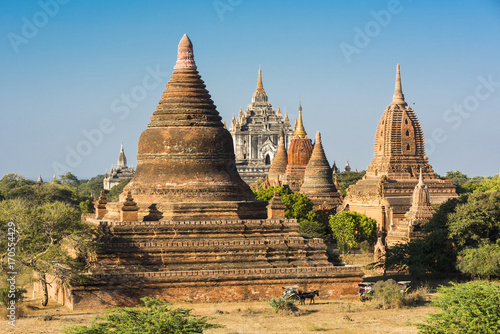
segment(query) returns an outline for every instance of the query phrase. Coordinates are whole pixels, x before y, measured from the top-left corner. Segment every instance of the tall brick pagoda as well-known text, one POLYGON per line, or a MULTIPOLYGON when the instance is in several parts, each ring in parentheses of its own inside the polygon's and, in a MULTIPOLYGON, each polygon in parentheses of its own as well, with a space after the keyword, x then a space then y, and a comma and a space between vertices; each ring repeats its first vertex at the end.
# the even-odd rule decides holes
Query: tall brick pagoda
POLYGON ((299 113, 295 128, 294 135, 290 143, 288 153, 288 162, 285 174, 283 178, 283 184, 288 186, 293 192, 298 192, 304 180, 304 176, 305 170, 311 156, 313 149, 311 141, 308 137, 303 124, 302 115, 302 107, 300 102, 299 104, 299 113))
POLYGON ((391 229, 395 228, 400 224, 408 224, 403 221, 412 204, 412 195, 419 180, 419 171, 422 171, 422 175, 427 184, 431 202, 435 204, 444 202, 450 198, 458 197, 454 186, 451 181, 437 179, 425 153, 423 132, 415 112, 405 101, 402 89, 399 63, 397 69, 395 90, 392 101, 385 111, 379 123, 376 134, 374 148, 376 154, 367 170, 366 175, 354 185, 349 187, 343 205, 347 209, 365 214, 377 221, 379 229, 384 237, 391 229))
POLYGON ((317 132, 313 151, 310 158, 304 173, 304 180, 299 191, 313 201, 315 211, 322 211, 328 214, 335 214, 337 208, 341 203, 340 195, 333 182, 331 169, 322 145, 321 136, 319 132, 317 132))
POLYGON ((133 178, 120 196, 119 202, 109 203, 103 192, 96 205, 96 217, 88 220, 98 225, 103 234, 100 240, 101 246, 88 281, 77 286, 51 285, 50 295, 72 308, 95 306, 101 304, 136 305, 141 297, 150 296, 171 300, 181 298, 196 301, 223 301, 266 300, 282 295, 282 286, 299 285, 302 290, 320 290, 323 298, 356 293, 356 286, 361 280, 362 273, 359 267, 334 265, 328 262, 325 245, 321 239, 305 239, 298 234, 299 226, 295 219, 284 219, 284 208, 276 195, 269 205, 269 220, 266 211, 265 202, 256 201, 249 187, 242 181, 236 169, 231 135, 223 126, 221 119, 199 74, 193 58, 193 45, 185 34, 179 43, 178 56, 174 71, 148 126, 139 139, 137 170, 133 178))

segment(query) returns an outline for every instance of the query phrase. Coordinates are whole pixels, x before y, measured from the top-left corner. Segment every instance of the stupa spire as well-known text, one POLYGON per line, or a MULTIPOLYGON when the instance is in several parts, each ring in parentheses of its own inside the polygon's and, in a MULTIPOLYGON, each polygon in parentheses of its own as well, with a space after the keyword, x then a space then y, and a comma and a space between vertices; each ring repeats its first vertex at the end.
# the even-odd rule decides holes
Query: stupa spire
POLYGON ((297 121, 297 126, 296 124, 294 136, 301 138, 306 138, 307 136, 307 134, 303 125, 302 116, 302 108, 300 100, 299 103, 299 113, 297 121))
POLYGON ((262 91, 264 91, 262 80, 262 72, 260 68, 259 69, 259 74, 258 79, 257 90, 262 91))
POLYGON ((262 72, 259 66, 259 70, 257 87, 253 95, 252 99, 252 103, 268 103, 268 97, 263 87, 262 80, 262 72))
POLYGON ((175 64, 174 69, 181 69, 196 70, 197 68, 194 59, 193 45, 188 36, 185 33, 178 44, 178 53, 176 65, 175 64))
POLYGON ((122 141, 121 143, 121 147, 118 159, 118 162, 117 167, 125 167, 127 166, 127 162, 126 157, 124 152, 123 143, 122 141))
POLYGON ((401 77, 400 74, 400 66, 401 65, 397 64, 397 70, 395 87, 395 91, 393 96, 393 100, 391 104, 391 105, 395 105, 406 106, 407 104, 404 99, 404 95, 402 91, 401 77))

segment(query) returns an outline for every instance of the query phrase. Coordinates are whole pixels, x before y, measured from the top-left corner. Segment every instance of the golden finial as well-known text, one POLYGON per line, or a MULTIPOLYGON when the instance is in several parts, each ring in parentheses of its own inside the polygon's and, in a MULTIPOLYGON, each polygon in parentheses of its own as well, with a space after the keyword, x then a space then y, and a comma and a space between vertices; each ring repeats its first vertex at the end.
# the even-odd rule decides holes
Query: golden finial
POLYGON ((294 136, 301 138, 306 138, 307 136, 307 134, 303 125, 302 116, 302 108, 300 100, 299 102, 299 115, 297 120, 297 124, 295 128, 294 136))
POLYGON ((259 69, 259 74, 258 81, 257 90, 261 91, 265 91, 264 90, 262 82, 262 73, 260 67, 259 69))

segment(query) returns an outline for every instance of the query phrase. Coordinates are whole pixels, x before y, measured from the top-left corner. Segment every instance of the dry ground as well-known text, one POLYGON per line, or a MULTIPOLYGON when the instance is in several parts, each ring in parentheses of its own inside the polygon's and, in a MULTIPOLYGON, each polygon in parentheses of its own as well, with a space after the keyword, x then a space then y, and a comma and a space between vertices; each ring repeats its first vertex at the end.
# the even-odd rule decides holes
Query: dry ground
MULTIPOLYGON (((265 302, 215 303, 198 304, 178 303, 179 307, 194 308, 193 314, 215 318, 210 322, 221 324, 226 327, 206 331, 207 334, 255 334, 266 333, 292 334, 321 332, 328 333, 376 334, 381 333, 417 333, 417 328, 407 324, 421 322, 428 313, 432 313, 436 310, 430 306, 425 306, 412 308, 383 310, 373 308, 369 302, 363 303, 356 299, 328 300, 316 299, 316 304, 299 306, 302 314, 298 316, 274 314, 271 307, 265 302)), ((88 309, 72 311, 50 300, 47 308, 40 308, 40 298, 33 300, 27 298, 23 304, 27 317, 16 320, 16 327, 11 327, 4 319, 0 320, 0 333, 20 333, 25 334, 38 333, 55 334, 63 333, 65 327, 77 325, 89 325, 95 316, 105 313, 106 309, 88 309)), ((364 254, 341 256, 342 261, 363 266, 371 262, 373 257, 364 254)), ((376 276, 378 272, 362 268, 368 276, 376 276)), ((26 296, 31 297, 32 290, 29 285, 25 285, 28 292, 26 296)))
MULTIPOLYGON (((416 326, 409 326, 408 322, 419 322, 429 313, 434 311, 432 307, 426 306, 406 309, 388 310, 381 310, 373 309, 370 304, 351 299, 335 300, 324 300, 318 299, 316 304, 299 306, 303 314, 299 316, 274 314, 270 306, 265 302, 220 303, 195 304, 179 303, 179 307, 194 308, 193 314, 214 317, 213 323, 223 324, 225 328, 213 329, 205 332, 209 334, 225 334, 292 333, 311 333, 315 332, 336 333, 368 333, 372 334, 381 333, 417 333, 416 326)), ((0 333, 55 333, 62 333, 65 327, 75 325, 89 325, 95 315, 104 313, 105 309, 89 309, 72 311, 51 301, 45 309, 39 308, 40 299, 25 301, 24 306, 28 317, 17 320, 15 329, 4 321, 0 322, 0 333)))

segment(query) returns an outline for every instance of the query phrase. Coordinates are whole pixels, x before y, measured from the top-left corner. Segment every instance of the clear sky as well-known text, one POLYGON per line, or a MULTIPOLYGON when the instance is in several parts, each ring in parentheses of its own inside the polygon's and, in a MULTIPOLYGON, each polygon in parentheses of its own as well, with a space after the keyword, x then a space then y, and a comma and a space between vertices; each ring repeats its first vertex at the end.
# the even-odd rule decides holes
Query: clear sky
POLYGON ((263 72, 263 83, 271 104, 288 112, 292 123, 297 116, 299 97, 302 101, 305 127, 311 139, 320 130, 329 161, 343 167, 348 159, 352 169, 365 170, 373 156, 373 142, 378 122, 393 95, 396 64, 400 62, 404 95, 419 118, 426 139, 427 155, 436 172, 442 174, 449 170, 459 170, 471 176, 490 176, 500 172, 500 0, 394 1, 316 1, 222 0, 184 1, 0 0, 0 105, 2 116, 0 136, 0 175, 15 172, 36 180, 39 173, 46 180, 69 171, 83 179, 102 173, 116 163, 121 141, 123 141, 129 165, 136 165, 138 138, 147 125, 175 65, 178 42, 185 32, 192 39, 198 69, 223 119, 229 124, 232 116, 249 103, 256 86, 259 64, 263 72))

